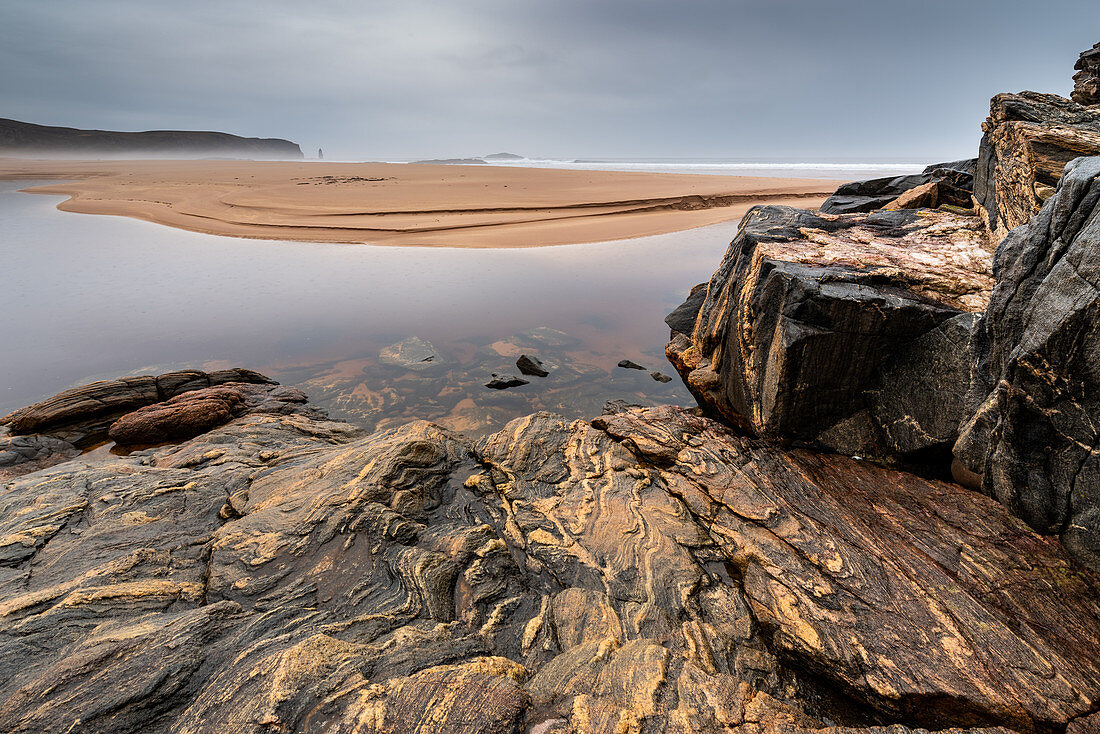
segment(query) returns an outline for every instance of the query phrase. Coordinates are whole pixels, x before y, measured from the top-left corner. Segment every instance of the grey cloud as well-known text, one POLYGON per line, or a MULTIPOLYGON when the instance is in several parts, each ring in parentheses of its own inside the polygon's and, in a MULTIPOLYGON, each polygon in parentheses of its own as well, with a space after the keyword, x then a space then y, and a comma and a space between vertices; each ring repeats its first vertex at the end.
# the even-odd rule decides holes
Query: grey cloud
POLYGON ((1028 88, 1066 93, 1076 53, 1100 39, 1100 7, 1093 0, 1037 4, 1006 0, 930 0, 925 3, 701 0, 557 0, 347 1, 229 0, 169 4, 139 0, 54 0, 0 4, 0 116, 57 124, 125 129, 185 127, 294 138, 308 150, 322 144, 330 156, 371 157, 466 155, 504 149, 549 156, 709 156, 779 158, 951 157, 972 152, 991 94, 1028 88))

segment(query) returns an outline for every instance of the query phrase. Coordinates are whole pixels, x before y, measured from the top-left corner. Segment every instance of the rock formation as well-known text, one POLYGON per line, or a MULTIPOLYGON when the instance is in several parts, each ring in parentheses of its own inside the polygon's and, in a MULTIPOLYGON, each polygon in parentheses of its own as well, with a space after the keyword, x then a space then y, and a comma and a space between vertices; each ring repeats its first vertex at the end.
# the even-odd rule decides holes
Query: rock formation
POLYGON ((719 423, 677 408, 631 409, 587 423, 540 414, 516 421, 474 446, 423 421, 368 436, 354 427, 300 414, 249 414, 179 445, 93 461, 79 459, 0 485, 0 730, 12 732, 541 732, 545 734, 664 731, 739 734, 907 734, 914 727, 1001 734, 1083 727, 1100 702, 1100 579, 1073 567, 1056 541, 1042 538, 992 500, 976 492, 839 456, 781 449, 735 435, 719 423))
POLYGON ((784 207, 766 206, 751 210, 706 289, 699 289, 668 319, 675 332, 666 352, 694 395, 710 414, 761 437, 798 439, 846 453, 887 460, 909 459, 937 449, 946 455, 956 438, 958 423, 966 417, 962 399, 969 385, 968 338, 977 314, 984 309, 992 283, 990 257, 979 219, 946 211, 881 211, 865 215, 828 216, 784 207), (893 387, 900 382, 906 387, 900 395, 893 387))
POLYGON ((165 401, 190 391, 231 383, 245 383, 275 385, 274 381, 256 372, 238 368, 207 373, 197 370, 184 370, 157 376, 126 377, 116 380, 95 382, 62 392, 44 401, 16 411, 0 419, 0 426, 7 426, 12 434, 45 434, 79 445, 106 432, 110 424, 126 413, 146 406, 165 401))
POLYGON ((1100 412, 1100 232, 1100 157, 1072 161, 1061 180, 1058 191, 1029 224, 1014 231, 999 245, 995 261, 996 283, 988 310, 979 327, 975 392, 980 403, 955 450, 966 476, 974 476, 986 492, 1000 500, 1040 532, 1060 535, 1071 552, 1094 568, 1100 568, 1100 434, 1095 421, 1100 412))
POLYGON ((1000 240, 1012 229, 1026 223, 1053 193, 1067 163, 1076 157, 1100 155, 1100 109, 1090 108, 1056 95, 1030 92, 1015 94, 998 94, 991 101, 989 118, 984 122, 974 186, 974 196, 995 239, 1000 240))
POLYGON ((925 207, 935 208, 942 203, 969 209, 976 159, 930 165, 920 174, 865 180, 842 185, 820 206, 820 211, 827 214, 865 213, 882 208, 893 208, 897 209, 925 207), (919 202, 897 200, 915 189, 921 189, 926 198, 919 202))
POLYGON ((123 132, 80 129, 40 125, 8 119, 0 119, 0 156, 133 157, 165 157, 180 158, 224 156, 257 159, 301 159, 303 155, 298 145, 287 140, 277 139, 247 138, 220 132, 190 131, 165 131, 123 132))
POLYGON ((1077 72, 1074 76, 1074 89, 1071 95, 1071 99, 1081 105, 1100 105, 1100 42, 1081 54, 1074 67, 1077 72))

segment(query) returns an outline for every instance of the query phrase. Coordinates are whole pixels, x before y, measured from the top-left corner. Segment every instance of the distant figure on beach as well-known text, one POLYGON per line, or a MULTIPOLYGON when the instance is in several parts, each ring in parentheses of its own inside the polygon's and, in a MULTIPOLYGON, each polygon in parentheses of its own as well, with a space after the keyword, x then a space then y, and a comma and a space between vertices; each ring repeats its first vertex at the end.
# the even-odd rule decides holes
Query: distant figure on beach
POLYGON ((323 150, 319 147, 317 156, 318 160, 322 160, 324 159, 323 150))

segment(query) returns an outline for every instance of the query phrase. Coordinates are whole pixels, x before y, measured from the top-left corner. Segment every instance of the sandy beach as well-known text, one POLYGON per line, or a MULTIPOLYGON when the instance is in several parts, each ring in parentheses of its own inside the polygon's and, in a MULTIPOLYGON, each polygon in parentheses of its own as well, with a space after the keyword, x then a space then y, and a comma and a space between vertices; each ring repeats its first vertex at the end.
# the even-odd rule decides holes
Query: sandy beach
POLYGON ((203 160, 83 161, 0 159, 0 179, 60 180, 64 182, 25 189, 29 192, 69 196, 57 208, 70 212, 126 216, 192 231, 247 238, 416 246, 483 247, 527 247, 616 240, 671 232, 740 218, 751 207, 765 202, 815 208, 839 183, 829 180, 561 170, 489 166, 417 165, 378 163, 276 162, 203 160))

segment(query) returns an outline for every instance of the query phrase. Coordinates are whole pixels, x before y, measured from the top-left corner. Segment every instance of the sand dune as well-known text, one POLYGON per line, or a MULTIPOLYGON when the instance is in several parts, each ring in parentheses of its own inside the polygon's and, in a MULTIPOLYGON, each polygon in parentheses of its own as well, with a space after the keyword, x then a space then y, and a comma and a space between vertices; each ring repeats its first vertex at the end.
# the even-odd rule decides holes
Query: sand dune
POLYGON ((58 207, 64 211, 128 216, 192 231, 249 238, 418 246, 521 247, 613 240, 663 233, 740 218, 753 205, 766 202, 816 207, 838 183, 824 180, 560 170, 485 166, 417 165, 365 163, 216 161, 36 161, 0 159, 0 179, 60 179, 62 183, 28 188, 27 192, 69 195, 58 207))

